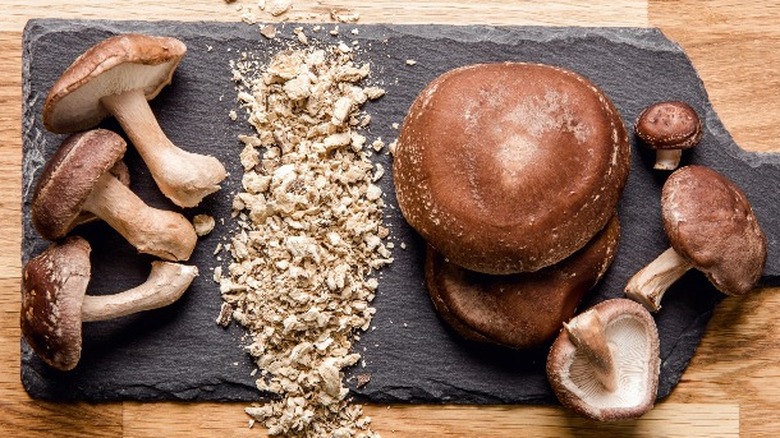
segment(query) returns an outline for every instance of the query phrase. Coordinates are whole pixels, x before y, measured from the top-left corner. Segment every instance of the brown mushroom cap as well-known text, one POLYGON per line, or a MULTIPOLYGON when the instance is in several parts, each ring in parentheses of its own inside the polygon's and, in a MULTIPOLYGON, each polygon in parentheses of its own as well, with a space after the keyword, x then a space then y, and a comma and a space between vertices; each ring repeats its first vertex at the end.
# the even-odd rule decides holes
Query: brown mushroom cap
POLYGON ((702 125, 699 117, 695 110, 687 103, 680 101, 666 101, 653 104, 642 111, 635 124, 635 132, 646 146, 652 149, 687 149, 696 145, 702 137, 702 125))
POLYGON ((721 174, 707 167, 696 165, 691 165, 679 169, 670 175, 663 187, 661 205, 665 231, 674 250, 682 257, 686 259, 697 269, 703 272, 717 289, 728 295, 741 295, 753 289, 760 278, 766 261, 767 242, 745 194, 732 182, 721 174))
POLYGON ((91 268, 89 258, 91 249, 87 241, 79 237, 72 236, 60 243, 53 244, 38 256, 30 260, 24 269, 23 276, 22 304, 20 319, 21 330, 25 339, 44 361, 51 366, 63 370, 69 370, 75 367, 80 358, 82 342, 82 304, 90 278, 91 268))
POLYGON ((587 417, 601 421, 637 418, 652 408, 656 398, 660 366, 658 333, 655 322, 649 312, 641 305, 628 299, 620 298, 603 301, 590 309, 595 310, 604 330, 605 340, 612 354, 612 362, 615 366, 617 387, 611 392, 598 382, 593 365, 585 352, 576 346, 566 330, 562 330, 551 348, 546 367, 548 379, 556 395, 562 404, 587 417))
POLYGON ((586 244, 611 218, 625 183, 629 168, 629 143, 621 118, 611 101, 592 83, 578 74, 552 66, 518 63, 473 65, 453 70, 437 78, 418 96, 405 119, 394 156, 394 182, 399 205, 407 221, 437 250, 453 263, 478 272, 501 274, 534 271, 561 261, 586 244))
POLYGON ((93 46, 74 61, 51 88, 43 107, 43 122, 45 127, 51 131, 59 133, 67 133, 81 131, 96 125, 109 114, 99 101, 103 96, 116 94, 135 89, 142 89, 147 99, 154 99, 163 87, 170 83, 175 70, 186 51, 185 44, 175 38, 151 36, 136 34, 124 34, 109 38, 93 46))
POLYGON ((467 270, 448 262, 437 252, 429 246, 426 259, 426 282, 431 299, 442 318, 457 332, 469 339, 497 344, 519 349, 533 347, 550 339, 560 328, 562 323, 572 317, 583 296, 596 284, 613 260, 620 233, 619 221, 616 214, 604 230, 583 248, 562 262, 535 272, 500 276, 479 273, 467 270))
POLYGON ((67 138, 47 164, 39 179, 33 199, 32 208, 32 222, 40 234, 48 240, 55 240, 64 236, 74 227, 83 221, 82 206, 92 192, 101 176, 123 158, 126 148, 126 142, 118 135, 108 130, 98 129, 73 135, 67 138))

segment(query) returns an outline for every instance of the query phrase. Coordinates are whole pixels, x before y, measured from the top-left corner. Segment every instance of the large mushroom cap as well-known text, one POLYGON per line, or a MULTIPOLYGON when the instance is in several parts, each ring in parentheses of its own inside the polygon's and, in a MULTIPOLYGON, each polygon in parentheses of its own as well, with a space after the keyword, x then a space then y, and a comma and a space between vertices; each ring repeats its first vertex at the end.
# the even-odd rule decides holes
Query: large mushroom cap
POLYGON ((21 331, 26 341, 47 364, 62 370, 69 370, 75 367, 81 356, 82 304, 90 278, 90 265, 89 256, 91 249, 87 241, 79 237, 73 236, 60 243, 54 243, 42 253, 28 262, 24 269, 23 276, 22 305, 20 319, 21 331))
POLYGON ((179 40, 169 37, 150 36, 138 34, 123 34, 106 39, 90 48, 73 62, 52 87, 44 104, 43 113, 43 122, 46 128, 54 132, 63 133, 75 132, 93 127, 109 114, 99 102, 102 97, 136 89, 142 89, 147 99, 153 99, 163 87, 170 83, 175 70, 186 51, 186 46, 179 40))
POLYGON ((618 298, 602 302, 574 318, 570 324, 588 312, 595 312, 594 318, 603 328, 603 335, 612 355, 611 362, 615 366, 616 387, 611 392, 599 382, 594 365, 585 350, 579 347, 566 330, 562 330, 552 347, 549 354, 546 368, 549 381, 558 399, 566 406, 587 417, 602 421, 636 418, 650 410, 655 402, 660 368, 659 341, 656 325, 650 313, 641 305, 628 299, 618 298))
POLYGON ((504 274, 531 271, 559 262, 586 244, 611 218, 625 183, 629 168, 629 144, 623 123, 613 104, 593 83, 578 74, 552 66, 516 63, 474 65, 453 70, 437 78, 418 96, 405 119, 394 156, 394 180, 399 205, 407 221, 435 248, 453 263, 478 272, 504 274))
POLYGON ((113 167, 125 155, 126 143, 120 136, 108 130, 99 129, 72 135, 67 138, 47 164, 38 181, 32 204, 32 222, 37 230, 46 239, 55 240, 64 236, 85 217, 81 213, 82 207, 102 175, 113 167))
POLYGON ((728 295, 741 295, 753 289, 760 278, 765 264, 767 242, 745 194, 725 176, 707 167, 692 165, 679 169, 670 175, 663 187, 661 204, 664 226, 671 245, 678 254, 689 261, 695 268, 703 272, 717 289, 728 295))
POLYGON ((536 272, 499 276, 472 272, 448 262, 430 246, 426 258, 426 282, 431 299, 442 318, 454 329, 466 338, 484 342, 489 342, 520 349, 536 346, 550 339, 560 328, 562 323, 572 317, 583 296, 596 284, 613 260, 620 233, 619 222, 616 214, 604 230, 583 248, 567 259, 555 265, 536 272))

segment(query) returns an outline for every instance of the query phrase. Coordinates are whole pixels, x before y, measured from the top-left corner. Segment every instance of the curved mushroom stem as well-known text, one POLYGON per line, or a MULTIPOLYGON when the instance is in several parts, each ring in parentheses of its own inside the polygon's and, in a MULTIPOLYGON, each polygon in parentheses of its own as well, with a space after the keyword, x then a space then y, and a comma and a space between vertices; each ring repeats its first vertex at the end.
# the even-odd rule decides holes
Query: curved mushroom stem
POLYGON ((117 318, 135 313, 164 307, 178 300, 199 273, 196 267, 175 263, 159 261, 153 261, 151 272, 146 282, 134 288, 116 294, 101 296, 84 296, 82 307, 82 322, 99 321, 117 318))
POLYGON ((656 152, 656 161, 653 169, 662 170, 673 170, 677 168, 681 159, 682 153, 682 149, 658 149, 656 152))
POLYGON ((649 264, 634 275, 629 281, 625 289, 626 296, 642 304, 652 312, 658 312, 661 307, 660 302, 667 289, 692 267, 691 263, 679 255, 673 248, 669 248, 649 264))
POLYGON ((601 385, 610 392, 614 392, 617 388, 617 377, 612 353, 606 339, 605 329, 597 310, 591 309, 575 317, 568 323, 564 323, 564 328, 575 345, 584 352, 589 361, 593 366, 594 375, 601 385))
POLYGON ((204 197, 220 189, 219 184, 226 176, 226 169, 215 157, 184 151, 172 143, 161 129, 142 91, 138 89, 115 95, 103 97, 101 102, 107 110, 113 114, 127 134, 145 162, 162 193, 180 207, 192 207, 198 205, 204 197))
POLYGON ((188 260, 197 242, 197 236, 191 223, 183 215, 170 211, 157 209, 147 205, 127 187, 109 173, 105 173, 100 179, 82 207, 106 222, 121 234, 140 252, 154 255, 161 258, 174 261, 188 260))

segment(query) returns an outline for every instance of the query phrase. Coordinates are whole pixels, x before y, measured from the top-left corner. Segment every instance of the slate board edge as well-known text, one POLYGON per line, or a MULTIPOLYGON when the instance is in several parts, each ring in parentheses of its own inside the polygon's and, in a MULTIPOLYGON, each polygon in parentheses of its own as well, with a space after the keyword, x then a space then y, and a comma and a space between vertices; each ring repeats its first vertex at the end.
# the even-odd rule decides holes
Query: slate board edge
MULTIPOLYGON (((92 29, 97 28, 112 32, 123 31, 122 27, 128 26, 136 30, 140 27, 150 26, 153 28, 161 23, 180 24, 176 22, 142 22, 136 21, 70 20, 45 19, 30 21, 25 29, 25 48, 29 42, 28 28, 40 24, 47 28, 48 32, 58 32, 61 26, 67 26, 70 30, 74 24, 83 25, 92 29)), ((360 25, 361 27, 372 26, 383 27, 397 34, 427 35, 434 34, 440 37, 462 40, 460 31, 466 28, 478 28, 491 31, 508 31, 505 35, 510 36, 512 28, 527 30, 536 28, 498 26, 453 26, 437 25, 433 26, 415 25, 383 25, 360 25)), ((780 162, 779 154, 746 152, 737 146, 720 121, 707 98, 707 125, 719 139, 723 139, 726 147, 733 150, 733 154, 743 160, 759 165, 780 162)), ((571 36, 571 30, 582 31, 584 35, 598 35, 610 40, 642 46, 635 40, 626 41, 622 32, 626 30, 638 30, 634 28, 547 28, 538 27, 539 31, 549 32, 557 30, 570 32, 565 35, 559 33, 560 37, 571 36)), ((639 29, 649 38, 656 38, 661 34, 663 40, 670 41, 667 49, 684 53, 680 48, 666 38, 656 29, 639 29)), ((33 126, 33 120, 25 113, 22 125, 23 135, 28 136, 33 126)), ((23 104, 30 98, 29 75, 24 75, 23 92, 23 104)), ((25 171, 30 166, 35 166, 38 160, 28 160, 23 163, 25 171)), ((28 72, 28 57, 26 52, 23 57, 23 71, 28 72)), ((537 36, 542 40, 552 40, 556 38, 545 37, 541 33, 537 36)), ((181 23, 186 30, 192 23, 181 23)), ((652 44, 652 50, 659 50, 658 46, 652 44)), ((676 364, 684 369, 688 364, 676 364)), ((295 23, 288 23, 283 26, 295 26, 295 23)), ((39 168, 33 167, 33 173, 39 168)), ((465 39, 469 41, 478 41, 473 39, 465 39)), ((28 186, 22 190, 29 190, 28 186)), ((531 38, 524 34, 525 38, 531 38)), ((490 41, 496 41, 495 37, 490 41)), ((702 90, 706 91, 702 84, 702 90)))

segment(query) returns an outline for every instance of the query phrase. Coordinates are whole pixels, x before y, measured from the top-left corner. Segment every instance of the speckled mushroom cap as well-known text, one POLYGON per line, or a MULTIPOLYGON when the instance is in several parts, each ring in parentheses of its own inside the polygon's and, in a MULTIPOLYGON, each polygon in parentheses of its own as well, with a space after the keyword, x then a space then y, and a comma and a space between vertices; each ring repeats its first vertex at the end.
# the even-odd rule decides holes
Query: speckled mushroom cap
POLYGON ((82 304, 90 278, 90 264, 89 257, 91 249, 87 241, 77 236, 72 236, 59 243, 54 243, 42 253, 28 262, 23 271, 22 305, 20 319, 21 331, 26 341, 47 364, 61 370, 69 370, 74 368, 80 360, 82 341, 82 304))
POLYGON ((573 72, 552 66, 520 63, 471 65, 447 72, 430 83, 417 97, 403 123, 394 157, 394 182, 400 208, 407 221, 437 250, 453 263, 478 272, 501 274, 534 271, 561 261, 586 244, 611 218, 625 183, 629 169, 629 143, 620 115, 606 95, 587 79, 573 72))
POLYGON ((767 242, 746 196, 735 184, 721 174, 705 166, 691 165, 679 169, 670 175, 663 187, 661 205, 664 227, 671 245, 680 256, 686 259, 697 269, 703 272, 717 289, 728 295, 741 295, 753 289, 760 278, 766 261, 767 242))
POLYGON ((517 349, 529 348, 541 344, 554 336, 564 322, 571 318, 584 295, 596 284, 612 262, 620 235, 619 221, 615 215, 604 230, 583 248, 570 257, 559 263, 536 272, 497 276, 469 271, 446 261, 439 253, 429 247, 426 257, 426 282, 430 297, 441 317, 457 332, 468 339, 498 344, 517 349))
POLYGON ((101 176, 112 168, 123 157, 126 150, 126 142, 118 135, 109 130, 98 129, 68 136, 47 164, 38 180, 32 203, 32 221, 36 229, 46 239, 55 240, 65 236, 71 229, 83 221, 85 217, 82 213, 82 206, 93 190, 101 176))
POLYGON ((659 342, 656 324, 649 312, 640 304, 626 298, 618 298, 604 301, 591 308, 597 310, 616 368, 617 386, 614 391, 608 391, 599 383, 584 352, 577 348, 566 330, 562 330, 551 347, 546 366, 548 379, 555 394, 562 404, 587 417, 601 421, 607 421, 636 418, 652 409, 657 395, 657 388, 660 369, 659 342))
POLYGON ((696 145, 702 137, 702 125, 697 113, 689 104, 681 101, 663 101, 649 106, 642 111, 635 122, 635 132, 644 145, 652 149, 687 149, 696 145))
POLYGON ((74 61, 51 88, 43 107, 43 122, 45 127, 51 131, 59 133, 69 133, 89 129, 97 124, 109 114, 100 103, 100 98, 134 89, 143 89, 147 100, 154 99, 164 86, 170 84, 174 71, 186 52, 186 46, 180 40, 169 37, 150 36, 138 34, 122 34, 107 39, 91 47, 74 61))

